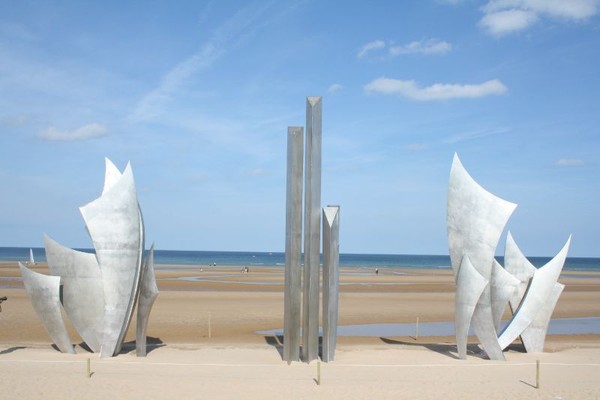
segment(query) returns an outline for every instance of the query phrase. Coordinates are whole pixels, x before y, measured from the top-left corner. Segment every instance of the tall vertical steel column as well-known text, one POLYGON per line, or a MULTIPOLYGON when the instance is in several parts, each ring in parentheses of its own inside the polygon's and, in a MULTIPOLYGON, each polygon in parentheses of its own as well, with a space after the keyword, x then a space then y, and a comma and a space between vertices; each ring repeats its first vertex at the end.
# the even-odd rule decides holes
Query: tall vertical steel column
POLYGON ((307 363, 318 358, 319 340, 319 289, 321 209, 320 203, 321 199, 321 143, 322 121, 322 106, 321 97, 307 97, 306 108, 305 192, 304 239, 303 309, 302 358, 307 363))
POLYGON ((338 315, 339 270, 339 206, 328 206, 323 209, 323 329, 322 360, 325 362, 333 361, 336 347, 338 315))
POLYGON ((284 340, 283 359, 289 363, 300 359, 301 301, 301 263, 302 241, 302 195, 303 161, 303 139, 304 135, 302 127, 288 127, 287 144, 287 172, 286 195, 286 224, 285 265, 284 312, 284 340))

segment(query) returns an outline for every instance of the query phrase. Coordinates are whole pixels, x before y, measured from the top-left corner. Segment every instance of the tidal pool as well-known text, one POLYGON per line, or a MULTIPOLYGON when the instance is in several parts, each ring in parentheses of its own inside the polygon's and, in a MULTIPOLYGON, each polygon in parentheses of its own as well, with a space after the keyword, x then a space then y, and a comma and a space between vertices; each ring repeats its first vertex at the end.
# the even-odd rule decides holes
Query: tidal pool
MULTIPOLYGON (((415 336, 416 332, 416 322, 414 323, 394 323, 372 324, 348 325, 338 326, 338 336, 343 337, 384 337, 407 336, 415 336)), ((588 317, 586 318, 566 318, 552 319, 549 324, 548 334, 600 334, 600 317, 588 317)), ((421 337, 442 336, 455 336, 454 322, 420 322, 418 335, 421 337)), ((279 336, 283 335, 283 329, 257 331, 256 334, 279 336)))

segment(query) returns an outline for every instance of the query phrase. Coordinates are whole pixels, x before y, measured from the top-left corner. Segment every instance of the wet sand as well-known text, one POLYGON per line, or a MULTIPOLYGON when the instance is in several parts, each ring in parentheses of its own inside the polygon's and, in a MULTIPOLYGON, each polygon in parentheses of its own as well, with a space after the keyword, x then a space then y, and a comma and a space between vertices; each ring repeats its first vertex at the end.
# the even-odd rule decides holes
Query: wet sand
MULTIPOLYGON (((148 329, 150 353, 146 359, 135 359, 133 323, 122 354, 110 360, 101 360, 77 345, 77 356, 60 354, 51 347, 50 339, 38 319, 24 290, 16 263, 0 263, 0 296, 8 296, 0 314, 0 366, 15 373, 0 374, 0 392, 15 394, 14 398, 35 398, 35 390, 41 390, 41 380, 34 387, 19 388, 16 382, 25 382, 27 374, 47 374, 48 365, 37 361, 46 360, 58 369, 66 368, 65 376, 75 375, 78 382, 84 373, 83 361, 90 356, 98 369, 92 378, 82 383, 82 390, 92 390, 87 398, 107 397, 98 381, 129 387, 127 398, 145 393, 153 398, 166 398, 169 394, 166 388, 151 390, 154 384, 142 385, 143 381, 161 380, 180 387, 182 396, 189 396, 197 383, 197 397, 207 393, 219 398, 265 398, 270 394, 293 398, 359 398, 373 393, 381 398, 401 393, 403 398, 417 398, 477 394, 475 388, 481 389, 492 398, 507 398, 491 392, 505 378, 514 386, 514 396, 533 397, 542 393, 564 393, 587 399, 589 394, 600 395, 598 385, 587 385, 586 374, 600 371, 594 364, 600 364, 600 335, 548 335, 546 342, 546 353, 540 355, 523 353, 522 345, 516 341, 508 350, 505 365, 514 364, 516 369, 498 367, 499 381, 488 366, 500 363, 482 359, 478 354, 475 337, 470 338, 472 352, 467 361, 456 360, 455 337, 339 337, 335 361, 323 367, 324 379, 337 390, 332 393, 313 382, 316 367, 294 362, 290 368, 281 359, 281 337, 260 335, 257 331, 281 329, 283 324, 283 268, 251 268, 249 273, 241 273, 242 267, 156 266, 156 274, 160 293, 153 308, 148 329), (571 366, 569 371, 582 370, 570 378, 556 366, 555 389, 549 384, 539 392, 511 377, 523 365, 522 379, 530 383, 535 359, 540 358, 567 364, 585 364, 589 367, 571 366), (426 374, 422 366, 407 374, 408 367, 346 367, 349 363, 376 365, 441 365, 435 376, 426 374), (418 389, 417 383, 439 382, 455 387, 449 394, 434 386, 418 389), (474 376, 464 368, 471 364, 483 365, 474 376), (199 364, 228 364, 213 368, 199 364), (171 371, 163 363, 178 364, 171 371), (124 383, 120 374, 132 377, 124 383)), ((454 321, 454 278, 449 270, 387 269, 353 269, 343 268, 340 277, 339 325, 416 322, 454 321)), ((559 281, 566 285, 552 318, 600 317, 600 273, 565 271, 559 281)), ((82 343, 77 333, 69 326, 73 343, 82 343)), ((45 265, 37 265, 34 270, 47 274, 45 265)), ((49 384, 51 374, 42 381, 49 384)), ((58 387, 55 397, 61 397, 58 387)))

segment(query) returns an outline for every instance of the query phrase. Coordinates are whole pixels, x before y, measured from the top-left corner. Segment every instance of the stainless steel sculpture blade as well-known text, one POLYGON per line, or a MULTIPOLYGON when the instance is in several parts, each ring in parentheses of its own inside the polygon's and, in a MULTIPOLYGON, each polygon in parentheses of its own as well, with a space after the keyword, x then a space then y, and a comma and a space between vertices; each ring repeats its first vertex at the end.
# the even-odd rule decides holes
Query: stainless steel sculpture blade
MULTIPOLYGON (((510 322, 498 338, 499 345, 504 349, 511 343, 528 327, 532 324, 536 317, 536 314, 545 308, 554 309, 555 301, 552 305, 553 292, 555 292, 555 285, 564 265, 570 244, 571 238, 570 236, 561 250, 554 258, 541 268, 536 271, 521 303, 510 322)), ((551 314, 552 311, 545 310, 540 312, 546 315, 551 314)))
POLYGON ((531 353, 536 352, 543 352, 548 325, 555 307, 562 292, 565 286, 559 283, 555 283, 548 299, 544 302, 544 306, 538 310, 533 320, 526 329, 522 332, 520 336, 526 351, 531 353))
POLYGON ((456 286, 455 309, 455 325, 457 345, 457 349, 460 359, 466 359, 467 341, 469 329, 474 311, 479 300, 484 290, 488 284, 488 280, 484 277, 475 269, 470 261, 469 256, 465 255, 457 271, 456 286))
POLYGON ((335 355, 337 336, 338 312, 339 274, 339 217, 340 206, 328 206, 323 209, 323 320, 322 360, 325 362, 333 361, 335 355))
POLYGON ((102 356, 112 356, 119 350, 130 321, 139 286, 144 241, 143 234, 143 226, 139 210, 132 171, 129 163, 121 177, 99 198, 80 208, 83 217, 96 250, 96 256, 101 269, 105 304, 103 328, 101 334, 102 356))
POLYGON ((306 135, 305 168, 305 197, 304 236, 303 323, 302 338, 303 346, 302 353, 303 359, 306 363, 318 358, 319 336, 319 287, 320 267, 321 191, 321 141, 322 119, 322 104, 321 97, 308 97, 306 103, 306 135))
MULTIPOLYGON (((461 264, 463 255, 468 256, 474 268, 489 282, 491 278, 495 252, 499 239, 506 224, 516 205, 491 194, 476 183, 463 167, 457 155, 455 153, 451 169, 449 182, 447 210, 447 225, 450 254, 452 266, 455 276, 461 264)), ((491 299, 491 288, 488 284, 484 289, 482 294, 473 313, 472 323, 479 338, 486 352, 491 359, 505 359, 498 345, 493 319, 491 299)), ((468 327, 460 327, 461 331, 468 330, 468 327)))
POLYGON ((117 181, 121 178, 122 174, 114 164, 112 161, 105 157, 105 177, 103 189, 102 194, 106 193, 117 181))
POLYGON ((501 235, 507 222, 517 205, 502 199, 485 190, 472 178, 464 168, 457 155, 455 153, 451 169, 448 194, 447 224, 451 263, 455 274, 461 262, 463 254, 468 254, 473 265, 486 279, 490 279, 495 252, 501 235))
POLYGON ((289 363, 300 360, 300 334, 302 313, 301 285, 302 219, 302 189, 303 167, 303 127, 288 127, 287 140, 287 172, 286 195, 285 277, 284 300, 284 330, 283 359, 289 363))
POLYGON ((30 270, 19 262, 19 266, 26 290, 30 297, 35 310, 52 340, 61 351, 65 353, 75 353, 73 346, 67 331, 61 314, 60 291, 60 277, 54 276, 47 276, 30 270))
POLYGON ((144 263, 141 280, 140 292, 137 313, 136 340, 136 355, 139 357, 145 357, 147 354, 147 329, 150 313, 155 300, 159 293, 156 281, 154 269, 154 243, 150 249, 144 263))
MULTIPOLYGON (((529 262, 517 245, 510 231, 507 238, 504 258, 506 270, 520 280, 518 293, 513 296, 509 302, 514 314, 520 305, 530 284, 532 278, 537 270, 534 265, 529 262)), ((542 352, 544 347, 546 333, 551 316, 557 302, 565 286, 559 283, 555 283, 552 291, 543 308, 538 310, 532 322, 521 334, 521 340, 527 352, 542 352)))
POLYGON ((44 238, 46 255, 50 274, 60 277, 63 286, 62 295, 62 303, 67 315, 86 344, 95 352, 100 352, 100 333, 102 328, 104 309, 104 299, 101 274, 98 263, 94 254, 77 251, 66 248, 45 234, 44 238))
POLYGON ((503 314, 509 302, 509 300, 516 292, 517 294, 520 281, 508 272, 495 260, 493 263, 492 276, 490 281, 491 289, 492 312, 495 330, 498 332, 503 314))
POLYGON ((518 290, 511 298, 509 303, 514 315, 523 298, 531 280, 537 269, 524 255, 517 245, 510 231, 508 231, 505 247, 504 264, 505 270, 519 280, 518 290))

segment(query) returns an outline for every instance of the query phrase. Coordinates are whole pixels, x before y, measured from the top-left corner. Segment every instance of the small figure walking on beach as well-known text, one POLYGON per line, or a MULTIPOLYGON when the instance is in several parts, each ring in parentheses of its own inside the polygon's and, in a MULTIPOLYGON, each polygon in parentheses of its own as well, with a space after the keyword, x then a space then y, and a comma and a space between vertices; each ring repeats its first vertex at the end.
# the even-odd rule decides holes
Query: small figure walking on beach
POLYGON ((375 270, 375 274, 378 275, 379 271, 377 267, 375 270))

